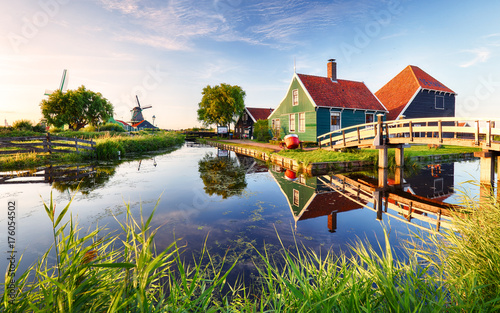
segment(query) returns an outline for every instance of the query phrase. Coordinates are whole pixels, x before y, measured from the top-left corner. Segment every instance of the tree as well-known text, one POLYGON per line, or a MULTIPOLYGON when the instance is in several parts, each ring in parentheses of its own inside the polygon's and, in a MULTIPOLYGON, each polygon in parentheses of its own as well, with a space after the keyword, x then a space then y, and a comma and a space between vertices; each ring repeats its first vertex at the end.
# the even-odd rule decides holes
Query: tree
POLYGON ((235 159, 232 159, 228 157, 217 157, 210 153, 208 153, 198 162, 200 177, 205 185, 204 190, 210 196, 214 194, 221 196, 224 199, 234 196, 240 195, 247 186, 244 168, 240 167, 235 159))
POLYGON ((51 94, 48 99, 44 100, 40 103, 42 114, 49 124, 57 127, 61 127, 68 123, 70 129, 78 130, 84 127, 88 124, 96 126, 113 116, 113 107, 111 103, 99 93, 88 90, 83 85, 76 90, 68 90, 65 94, 58 90, 51 94))
POLYGON ((234 123, 238 117, 243 113, 245 106, 244 101, 245 93, 240 86, 233 86, 223 83, 212 87, 208 85, 203 89, 202 93, 203 97, 199 104, 198 115, 198 120, 207 126, 213 124, 225 126, 229 125, 232 121, 234 123))
POLYGON ((258 120, 254 125, 253 136, 257 141, 268 142, 272 137, 270 133, 267 120, 258 120))

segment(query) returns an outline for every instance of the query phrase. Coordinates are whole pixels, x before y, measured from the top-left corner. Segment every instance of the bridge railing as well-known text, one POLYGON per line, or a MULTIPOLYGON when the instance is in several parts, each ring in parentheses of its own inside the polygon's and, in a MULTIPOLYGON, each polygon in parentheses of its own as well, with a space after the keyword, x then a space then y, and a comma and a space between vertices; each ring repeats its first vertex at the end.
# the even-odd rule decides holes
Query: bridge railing
POLYGON ((453 144, 465 146, 479 146, 485 148, 491 148, 493 145, 496 151, 500 149, 500 122, 496 123, 496 120, 481 118, 461 118, 454 117, 450 118, 435 118, 405 119, 389 121, 362 124, 341 129, 319 136, 318 141, 320 147, 329 147, 333 149, 340 149, 348 147, 361 146, 372 146, 377 144, 374 140, 379 133, 379 126, 385 143, 406 143, 453 144))

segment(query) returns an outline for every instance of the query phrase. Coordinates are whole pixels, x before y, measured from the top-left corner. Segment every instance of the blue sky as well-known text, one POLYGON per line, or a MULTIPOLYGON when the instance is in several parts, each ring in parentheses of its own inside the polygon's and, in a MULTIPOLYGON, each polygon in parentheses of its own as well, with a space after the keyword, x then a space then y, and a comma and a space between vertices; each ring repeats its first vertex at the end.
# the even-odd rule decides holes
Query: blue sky
POLYGON ((294 71, 294 61, 298 73, 326 76, 326 63, 331 57, 338 60, 338 78, 363 81, 374 93, 408 65, 416 65, 456 92, 456 115, 469 117, 482 116, 500 118, 500 1, 420 1, 412 0, 370 1, 312 1, 292 0, 280 1, 212 0, 208 1, 66 0, 19 0, 0 3, 0 126, 22 118, 37 122, 41 117, 39 106, 46 89, 57 89, 64 69, 68 69, 68 89, 75 89, 82 85, 102 94, 115 106, 115 118, 129 120, 136 93, 143 105, 153 105, 143 113, 148 121, 155 114, 158 127, 176 129, 198 126, 196 111, 204 86, 225 83, 241 86, 246 92, 245 104, 250 107, 276 107, 285 95, 294 71))

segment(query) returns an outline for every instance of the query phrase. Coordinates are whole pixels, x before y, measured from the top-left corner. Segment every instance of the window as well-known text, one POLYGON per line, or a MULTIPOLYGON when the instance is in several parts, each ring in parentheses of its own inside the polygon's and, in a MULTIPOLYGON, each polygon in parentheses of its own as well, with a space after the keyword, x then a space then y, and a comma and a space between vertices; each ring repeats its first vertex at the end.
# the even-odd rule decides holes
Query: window
POLYGON ((299 183, 302 184, 306 184, 306 179, 304 174, 300 174, 299 177, 299 183))
POLYGON ((334 131, 340 129, 341 127, 340 128, 341 123, 340 118, 340 112, 331 112, 331 124, 330 131, 334 131))
POLYGON ((435 109, 439 109, 444 110, 444 97, 442 96, 437 96, 436 94, 435 101, 435 109))
POLYGON ((295 206, 299 206, 299 191, 295 189, 293 189, 293 203, 295 206))
POLYGON ((273 138, 277 139, 280 138, 280 120, 279 118, 277 119, 273 119, 272 122, 272 128, 273 138))
POLYGON ((301 113, 299 113, 299 120, 298 131, 301 132, 305 132, 305 113, 303 112, 301 113))
POLYGON ((374 121, 374 113, 365 113, 365 123, 373 123, 374 121))
POLYGON ((441 178, 434 180, 434 193, 442 193, 444 188, 443 183, 443 179, 441 178))
POLYGON ((299 103, 298 93, 298 89, 294 89, 292 92, 292 104, 293 106, 297 106, 299 103))
POLYGON ((290 114, 289 119, 289 131, 291 132, 295 132, 295 114, 290 114))

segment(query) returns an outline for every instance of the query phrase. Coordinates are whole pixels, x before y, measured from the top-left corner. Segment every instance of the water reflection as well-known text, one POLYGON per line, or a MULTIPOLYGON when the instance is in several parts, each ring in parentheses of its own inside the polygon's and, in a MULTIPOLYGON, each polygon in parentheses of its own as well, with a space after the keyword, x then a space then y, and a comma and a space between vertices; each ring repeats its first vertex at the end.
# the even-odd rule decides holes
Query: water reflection
POLYGON ((215 194, 220 196, 224 199, 234 196, 241 195, 247 185, 246 180, 246 172, 244 168, 239 165, 237 160, 230 157, 228 150, 219 150, 217 155, 210 153, 206 153, 202 159, 198 161, 198 169, 202 180, 204 184, 204 189, 207 194, 211 196, 215 194))
POLYGON ((338 192, 332 190, 332 188, 319 177, 308 177, 304 174, 298 174, 287 169, 286 170, 278 166, 272 166, 270 172, 286 198, 295 222, 295 230, 297 230, 297 225, 299 221, 316 218, 324 216, 328 216, 328 230, 333 233, 336 229, 336 214, 340 212, 345 212, 362 208, 362 206, 348 199, 338 192))
POLYGON ((308 219, 327 216, 328 220, 327 224, 329 232, 335 232, 337 225, 337 214, 359 209, 366 208, 376 212, 376 220, 382 220, 384 215, 404 222, 415 223, 416 227, 440 231, 441 226, 451 227, 451 221, 452 211, 460 210, 459 206, 442 202, 454 193, 454 163, 448 164, 432 164, 424 167, 418 174, 414 172, 406 180, 402 167, 390 173, 387 169, 379 171, 378 175, 373 172, 358 172, 346 174, 335 174, 311 177, 277 166, 273 166, 270 172, 283 194, 286 198, 295 222, 295 230, 297 230, 298 222, 308 219))
POLYGON ((51 185, 53 189, 63 192, 68 191, 75 191, 78 187, 83 194, 87 194, 96 189, 104 185, 115 173, 115 166, 105 167, 100 167, 94 164, 85 164, 69 165, 51 165, 44 167, 40 167, 33 169, 20 170, 0 173, 0 184, 6 185, 11 184, 15 185, 20 184, 37 184, 39 183, 51 185))

